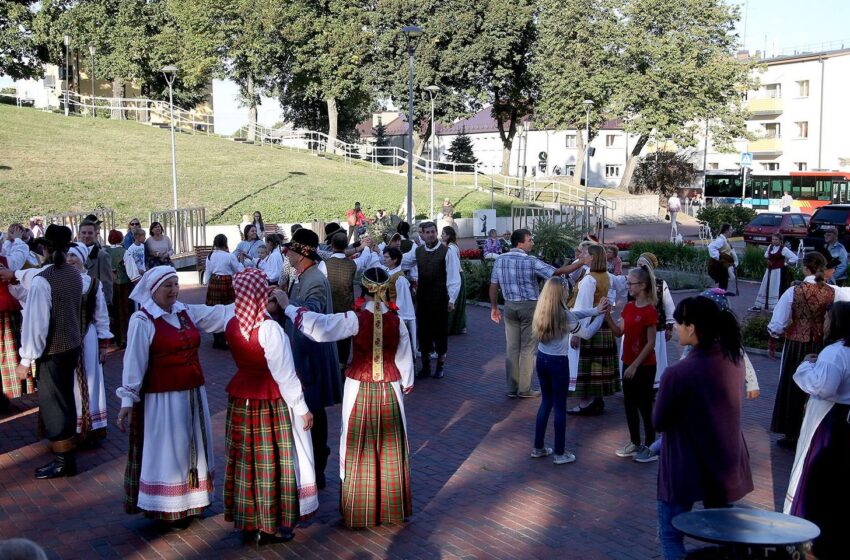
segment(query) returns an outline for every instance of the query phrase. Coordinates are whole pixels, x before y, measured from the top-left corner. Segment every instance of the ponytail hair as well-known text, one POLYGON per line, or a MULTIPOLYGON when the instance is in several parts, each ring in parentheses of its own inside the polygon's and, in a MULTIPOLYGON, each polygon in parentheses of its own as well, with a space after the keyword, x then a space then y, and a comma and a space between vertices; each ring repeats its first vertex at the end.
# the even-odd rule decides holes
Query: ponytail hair
POLYGON ((681 301, 677 306, 673 315, 676 322, 680 324, 693 325, 698 342, 696 346, 707 351, 718 343, 725 357, 736 364, 740 361, 743 351, 740 327, 734 314, 728 310, 721 310, 719 306, 711 300, 705 297, 691 297, 681 301))
POLYGON ((831 344, 840 340, 846 347, 850 347, 850 302, 835 302, 832 307, 829 314, 829 326, 825 342, 831 344))
POLYGON ((648 301, 655 307, 658 303, 656 281, 652 268, 642 263, 640 266, 630 269, 628 273, 629 276, 634 276, 639 281, 643 283, 648 301))
POLYGON ((814 275, 816 283, 823 284, 824 280, 824 274, 826 267, 826 258, 820 252, 808 252, 803 259, 803 267, 814 275))

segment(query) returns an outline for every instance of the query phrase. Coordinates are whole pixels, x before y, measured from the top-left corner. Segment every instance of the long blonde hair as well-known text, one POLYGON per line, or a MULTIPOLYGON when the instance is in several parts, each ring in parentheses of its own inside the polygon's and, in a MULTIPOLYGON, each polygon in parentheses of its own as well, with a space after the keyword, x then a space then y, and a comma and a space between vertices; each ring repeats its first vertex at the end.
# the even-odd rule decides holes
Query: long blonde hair
POLYGON ((562 338, 567 334, 568 325, 566 313, 567 305, 567 287, 562 277, 551 277, 545 282, 536 306, 532 324, 532 335, 541 342, 546 342, 562 338))
POLYGON ((651 305, 656 306, 658 303, 656 281, 652 268, 646 265, 640 265, 640 266, 630 269, 627 276, 635 276, 644 286, 646 296, 651 305))
POLYGON ((591 258, 590 268, 592 272, 607 272, 607 257, 605 249, 602 245, 592 244, 586 249, 591 258))

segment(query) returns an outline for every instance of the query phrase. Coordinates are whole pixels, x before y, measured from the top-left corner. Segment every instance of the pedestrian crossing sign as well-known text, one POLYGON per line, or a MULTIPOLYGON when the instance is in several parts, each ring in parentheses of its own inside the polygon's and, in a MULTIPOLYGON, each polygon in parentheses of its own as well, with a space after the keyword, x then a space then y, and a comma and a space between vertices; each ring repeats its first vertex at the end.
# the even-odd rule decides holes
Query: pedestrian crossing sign
POLYGON ((746 168, 752 167, 753 156, 752 152, 741 152, 741 158, 740 163, 741 167, 748 167, 746 168))

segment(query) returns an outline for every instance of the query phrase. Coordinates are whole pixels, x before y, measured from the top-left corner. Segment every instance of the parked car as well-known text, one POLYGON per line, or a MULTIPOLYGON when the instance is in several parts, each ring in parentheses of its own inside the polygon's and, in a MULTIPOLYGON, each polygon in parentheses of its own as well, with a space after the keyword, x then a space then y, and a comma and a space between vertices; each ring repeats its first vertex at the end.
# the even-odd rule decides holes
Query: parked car
POLYGON ((792 249, 796 250, 799 244, 809 233, 809 224, 810 216, 806 214, 794 213, 783 213, 768 212, 759 214, 744 228, 743 238, 746 244, 769 245, 773 234, 780 233, 790 245, 792 249))
POLYGON ((814 212, 809 223, 808 234, 805 245, 818 249, 823 246, 824 230, 827 226, 832 226, 836 227, 838 234, 838 240, 842 242, 845 247, 850 247, 850 204, 830 204, 819 208, 814 212))

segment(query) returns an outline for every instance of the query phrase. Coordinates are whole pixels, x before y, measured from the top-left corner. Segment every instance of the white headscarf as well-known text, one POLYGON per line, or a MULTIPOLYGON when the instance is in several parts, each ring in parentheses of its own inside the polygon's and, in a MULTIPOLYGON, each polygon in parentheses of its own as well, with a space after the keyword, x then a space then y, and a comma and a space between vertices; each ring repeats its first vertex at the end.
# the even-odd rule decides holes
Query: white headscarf
POLYGON ((152 301, 154 292, 161 286, 163 282, 172 277, 177 277, 177 272, 173 267, 167 266, 156 266, 146 271, 132 292, 129 297, 143 307, 147 304, 152 301))
POLYGON ((71 243, 71 244, 68 250, 68 254, 74 254, 84 265, 87 260, 89 256, 91 249, 84 244, 79 242, 71 243))

